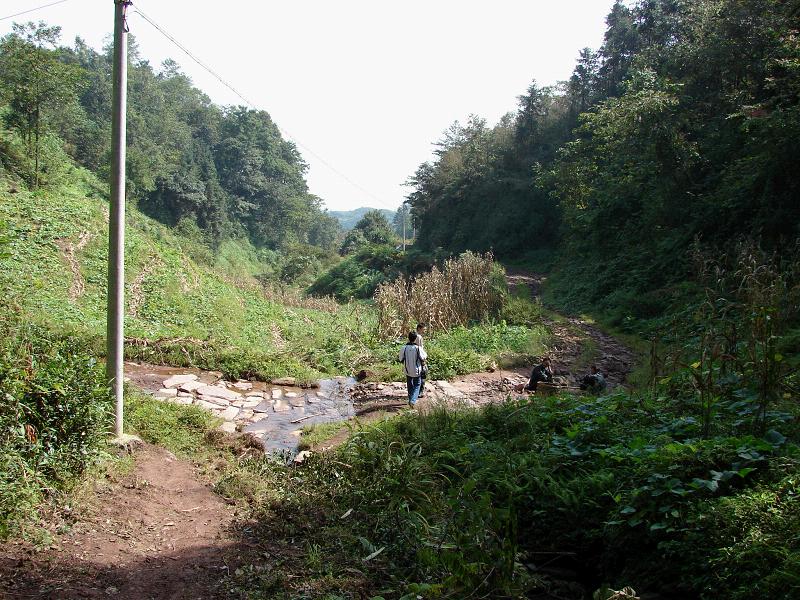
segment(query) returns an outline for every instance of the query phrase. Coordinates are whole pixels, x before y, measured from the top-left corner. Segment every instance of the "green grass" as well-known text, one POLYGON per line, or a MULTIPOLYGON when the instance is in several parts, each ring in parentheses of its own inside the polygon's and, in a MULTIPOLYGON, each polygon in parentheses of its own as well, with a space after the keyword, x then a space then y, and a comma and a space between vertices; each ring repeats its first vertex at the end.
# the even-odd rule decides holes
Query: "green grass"
MULTIPOLYGON (((281 305, 268 299, 254 275, 262 274, 276 263, 267 250, 257 250, 243 240, 227 240, 215 255, 199 241, 190 225, 182 224, 172 231, 129 206, 127 213, 126 252, 126 336, 140 341, 126 344, 126 358, 180 366, 189 365, 221 370, 229 376, 252 376, 267 379, 291 374, 305 381, 325 375, 349 374, 365 369, 380 373, 382 377, 402 378, 394 360, 395 346, 376 337, 377 317, 369 303, 353 303, 326 310, 281 305)), ((5 185, 0 186, 0 220, 8 223, 9 255, 0 279, 7 298, 20 304, 25 312, 48 328, 69 331, 94 342, 95 352, 102 354, 105 328, 105 292, 107 261, 106 216, 108 208, 101 185, 89 172, 77 169, 71 185, 50 191, 8 193, 5 185), (71 271, 70 247, 80 273, 77 279, 71 271), (74 297, 76 279, 85 283, 82 292, 74 297)), ((456 330, 430 339, 431 359, 439 377, 448 377, 484 368, 503 354, 537 354, 547 334, 534 322, 511 326, 489 325, 456 330)))
POLYGON ((346 421, 341 421, 337 422, 323 423, 306 426, 302 428, 300 442, 298 446, 301 450, 313 448, 326 441, 343 431, 349 428, 352 430, 353 425, 346 421))
MULTIPOLYGON (((800 544, 793 534, 800 521, 798 429, 777 412, 769 424, 787 436, 753 436, 738 419, 736 403, 720 407, 718 436, 702 440, 686 418, 692 407, 655 398, 620 394, 603 398, 565 397, 516 402, 474 410, 437 410, 427 414, 405 414, 355 429, 338 449, 310 457, 299 467, 258 455, 241 456, 208 432, 210 422, 198 423, 190 408, 141 400, 147 409, 139 412, 138 431, 172 433, 174 449, 207 463, 213 455, 215 466, 208 471, 216 491, 241 508, 240 516, 257 543, 252 557, 220 584, 233 597, 260 599, 376 597, 395 598, 462 597, 477 589, 485 597, 524 597, 570 589, 558 572, 575 571, 589 593, 607 584, 617 590, 628 584, 638 591, 699 598, 750 598, 754 589, 779 600, 789 600, 799 590, 800 544), (525 566, 540 561, 542 556, 555 557, 554 571, 537 573, 525 566)), ((306 428, 305 441, 316 442, 339 432, 342 423, 306 428)))

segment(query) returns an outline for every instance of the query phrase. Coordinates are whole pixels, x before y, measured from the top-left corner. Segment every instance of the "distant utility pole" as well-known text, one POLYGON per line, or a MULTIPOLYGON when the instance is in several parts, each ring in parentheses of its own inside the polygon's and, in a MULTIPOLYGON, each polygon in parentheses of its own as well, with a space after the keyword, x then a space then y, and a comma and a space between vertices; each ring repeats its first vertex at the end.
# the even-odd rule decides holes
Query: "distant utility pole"
POLYGON ((124 259, 126 156, 127 51, 127 32, 126 11, 131 2, 127 0, 114 0, 115 12, 113 66, 112 144, 111 189, 109 227, 108 276, 107 329, 107 358, 106 373, 115 397, 115 434, 119 439, 123 434, 124 333, 124 259))
POLYGON ((406 250, 406 206, 405 202, 401 204, 402 213, 403 233, 403 252, 407 251, 406 250))

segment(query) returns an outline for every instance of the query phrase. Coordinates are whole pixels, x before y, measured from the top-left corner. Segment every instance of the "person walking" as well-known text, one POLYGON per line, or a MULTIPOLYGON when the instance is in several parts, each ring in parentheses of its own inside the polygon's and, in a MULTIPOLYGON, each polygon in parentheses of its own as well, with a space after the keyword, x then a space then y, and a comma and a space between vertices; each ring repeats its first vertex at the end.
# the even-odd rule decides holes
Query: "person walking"
POLYGON ((415 331, 410 331, 408 335, 408 341, 399 352, 398 361, 403 363, 406 377, 408 396, 408 404, 413 407, 417 402, 420 392, 422 381, 422 372, 427 356, 423 348, 416 344, 417 334, 415 331))
MULTIPOLYGON (((423 322, 417 324, 416 329, 417 337, 415 342, 419 347, 420 349, 424 351, 424 342, 423 335, 426 334, 426 330, 427 324, 423 322)), ((423 398, 425 393, 425 386, 427 375, 427 369, 423 368, 421 375, 421 383, 419 395, 419 398, 423 398)))

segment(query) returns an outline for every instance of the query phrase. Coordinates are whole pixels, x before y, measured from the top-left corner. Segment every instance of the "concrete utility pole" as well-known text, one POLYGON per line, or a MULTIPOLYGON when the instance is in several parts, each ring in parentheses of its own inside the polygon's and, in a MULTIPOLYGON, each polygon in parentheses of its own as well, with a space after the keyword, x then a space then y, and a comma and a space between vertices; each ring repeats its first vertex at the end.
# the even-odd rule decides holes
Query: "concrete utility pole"
POLYGON ((405 202, 401 204, 402 213, 403 231, 403 252, 407 251, 406 250, 406 206, 405 202))
POLYGON ((131 2, 127 0, 114 0, 115 14, 113 67, 112 148, 111 187, 109 227, 107 327, 107 358, 106 373, 115 398, 115 433, 118 439, 123 436, 124 332, 124 268, 126 153, 127 52, 127 34, 126 11, 131 2))

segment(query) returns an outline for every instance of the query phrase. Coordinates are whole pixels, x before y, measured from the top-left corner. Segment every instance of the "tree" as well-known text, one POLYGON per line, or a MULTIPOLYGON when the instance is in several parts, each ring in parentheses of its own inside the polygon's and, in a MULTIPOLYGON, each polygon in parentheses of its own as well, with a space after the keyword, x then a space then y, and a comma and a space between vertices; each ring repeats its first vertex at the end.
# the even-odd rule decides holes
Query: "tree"
POLYGON ((29 184, 34 190, 39 186, 41 143, 42 137, 46 130, 46 122, 50 112, 74 102, 77 98, 77 94, 82 77, 82 71, 78 66, 59 62, 56 51, 47 49, 46 45, 55 48, 60 36, 60 27, 48 27, 41 21, 37 26, 32 22, 24 25, 14 24, 13 33, 0 40, 0 89, 9 108, 5 116, 6 123, 19 132, 25 143, 27 155, 35 161, 29 184))
POLYGON ((366 245, 378 245, 391 243, 396 239, 389 223, 385 216, 379 210, 370 210, 361 218, 351 231, 347 234, 340 250, 341 255, 351 254, 366 245))
POLYGON ((399 236, 405 236, 407 239, 412 233, 413 229, 410 211, 408 205, 404 202, 397 210, 393 218, 392 224, 394 228, 394 232, 399 236))

